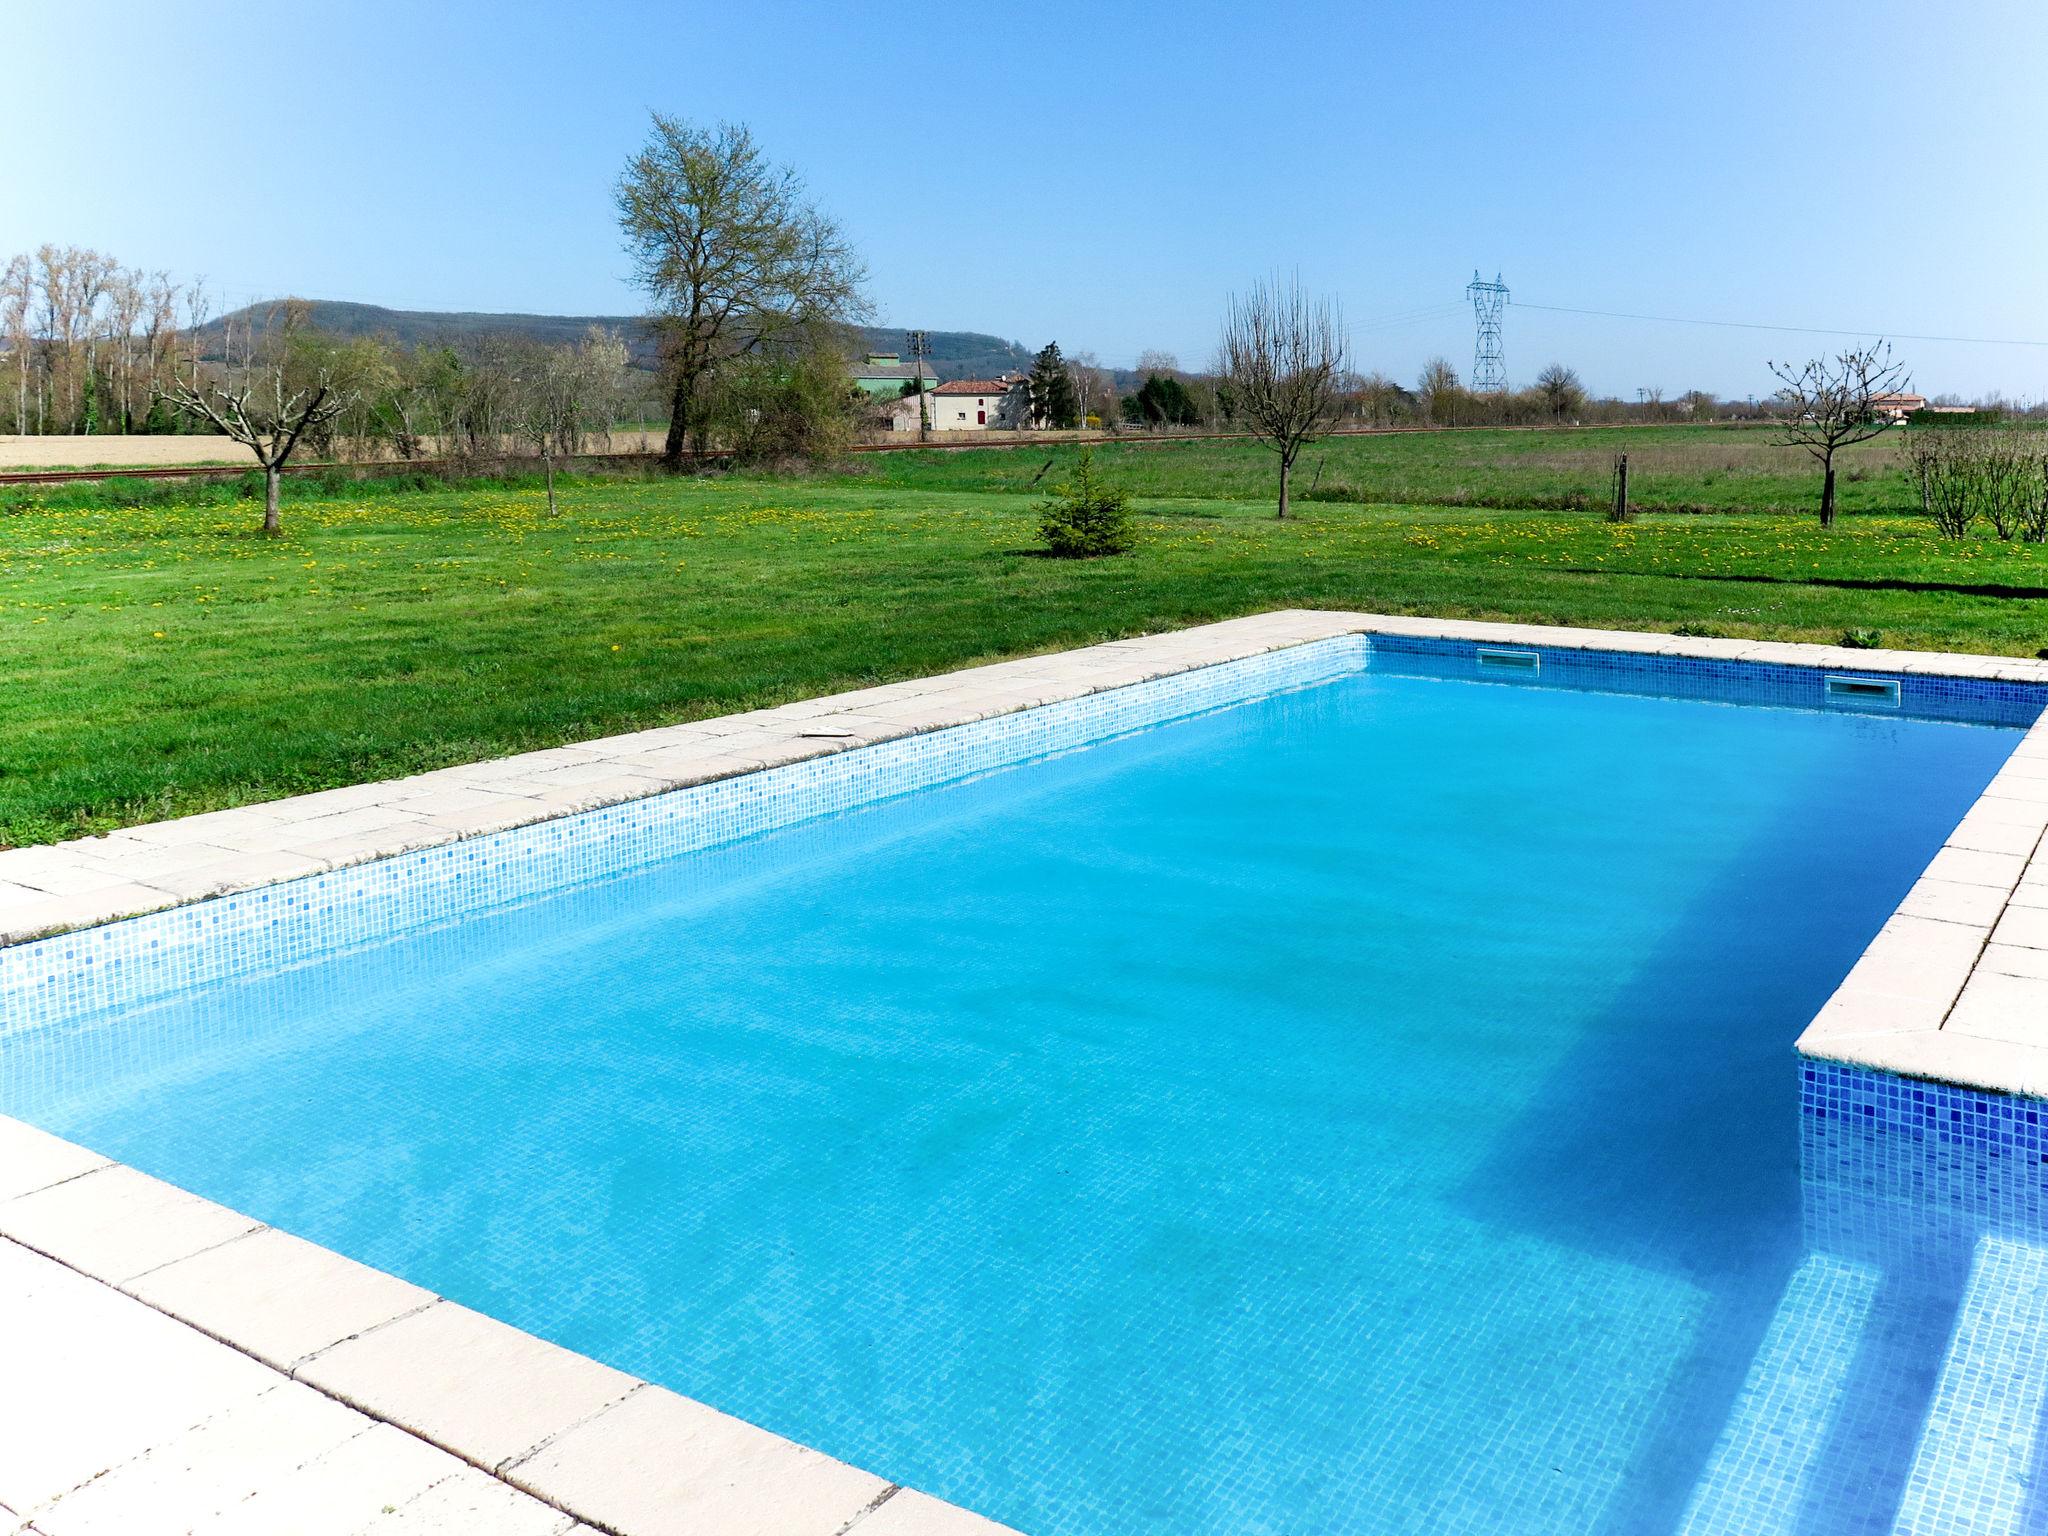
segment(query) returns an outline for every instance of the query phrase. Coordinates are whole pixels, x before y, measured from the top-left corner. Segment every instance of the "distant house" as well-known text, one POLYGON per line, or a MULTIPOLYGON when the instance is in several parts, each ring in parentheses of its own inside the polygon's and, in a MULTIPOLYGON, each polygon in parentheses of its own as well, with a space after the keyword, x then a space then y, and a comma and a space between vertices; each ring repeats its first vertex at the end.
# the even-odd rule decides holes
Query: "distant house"
MULTIPOLYGON (((869 430, 916 432, 919 427, 919 398, 914 395, 899 397, 875 397, 867 404, 865 419, 869 430)), ((937 402, 928 394, 923 403, 928 421, 937 402)))
POLYGON ((1022 374, 1008 374, 996 379, 956 380, 941 384, 933 392, 933 427, 938 430, 1023 429, 1033 426, 1027 379, 1022 374))
POLYGON ((915 363, 904 363, 898 353, 870 352, 854 370, 855 383, 867 394, 881 398, 892 398, 902 395, 906 385, 914 384, 921 372, 927 392, 936 387, 938 380, 927 364, 922 370, 915 363))
POLYGON ((1891 422, 1902 422, 1913 412, 1926 408, 1927 400, 1925 396, 1915 393, 1887 393, 1872 396, 1870 402, 1871 413, 1879 419, 1891 422))

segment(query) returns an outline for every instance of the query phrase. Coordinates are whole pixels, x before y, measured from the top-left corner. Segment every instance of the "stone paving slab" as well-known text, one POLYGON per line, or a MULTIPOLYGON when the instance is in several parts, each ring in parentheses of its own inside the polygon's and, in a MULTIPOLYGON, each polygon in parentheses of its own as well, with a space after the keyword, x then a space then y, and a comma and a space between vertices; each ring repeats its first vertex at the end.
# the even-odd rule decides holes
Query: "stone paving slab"
POLYGON ((259 1533, 486 1532, 538 1536, 590 1535, 572 1515, 476 1471, 445 1450, 360 1414, 72 1269, 8 1240, 0 1242, 0 1509, 0 1532, 61 1536, 162 1536, 190 1531, 259 1533), (493 1524, 461 1526, 452 1519, 470 1506, 490 1513, 493 1524))
POLYGON ((655 1536, 692 1536, 709 1531, 745 1536, 832 1536, 860 1523, 900 1491, 883 1480, 659 1387, 645 1386, 540 1447, 505 1470, 510 1481, 574 1508, 607 1528, 655 1536))
POLYGON ((431 1292, 271 1227, 260 1229, 147 1271, 125 1287, 139 1299, 286 1372, 310 1357, 430 1306, 438 1299, 431 1292))
POLYGON ((459 1446, 465 1457, 490 1471, 499 1470, 623 1400, 642 1385, 635 1378, 455 1303, 439 1300, 316 1353, 293 1369, 295 1378, 443 1445, 459 1446))

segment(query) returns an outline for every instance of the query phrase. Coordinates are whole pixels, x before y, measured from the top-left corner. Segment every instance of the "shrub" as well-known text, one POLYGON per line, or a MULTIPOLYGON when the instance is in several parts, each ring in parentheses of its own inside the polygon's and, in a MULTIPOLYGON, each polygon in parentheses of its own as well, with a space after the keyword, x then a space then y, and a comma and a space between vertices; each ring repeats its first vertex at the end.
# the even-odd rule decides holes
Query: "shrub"
POLYGON ((2020 535, 2028 522, 2030 509, 2041 500, 2036 487, 2040 468, 2027 437, 2011 429, 1998 429, 1981 433, 1983 441, 1980 483, 1985 514, 2001 540, 2011 540, 2020 535))
POLYGON ((723 370, 702 402, 704 423, 730 446, 736 461, 746 464, 828 460, 843 452, 852 439, 858 414, 868 401, 853 386, 845 360, 829 348, 818 347, 783 355, 749 357, 723 370))
POLYGON ((1041 536, 1051 555, 1063 558, 1091 558, 1128 552, 1135 542, 1128 509, 1128 491, 1099 481, 1092 468, 1092 451, 1083 449, 1073 480, 1055 487, 1050 497, 1039 506, 1041 536))
POLYGON ((1923 409, 1908 413, 1907 426, 1917 429, 1962 429, 1999 426, 2006 423, 2009 415, 2002 409, 1995 407, 1965 411, 1939 410, 1932 411, 1923 409))
POLYGON ((2016 427, 1985 428, 1945 427, 1937 431, 1914 430, 1908 435, 1906 458, 1919 486, 1923 508, 1946 538, 1962 538, 1979 518, 1989 521, 2000 540, 2048 541, 2048 459, 2044 459, 2044 441, 2035 433, 2016 427))
POLYGON ((2026 490, 2019 521, 2019 534, 2023 541, 2037 544, 2048 543, 2048 453, 2036 456, 2026 483, 2026 490))
POLYGON ((1841 635, 1838 642, 1842 647, 1852 649, 1880 649, 1884 643, 1882 631, 1870 628, 1855 628, 1846 631, 1841 635))
POLYGON ((1916 428, 1908 433, 1906 453, 1909 466, 1918 483, 1923 509, 1935 524, 1938 533, 1948 539, 1963 539, 1981 512, 1980 478, 1981 456, 1977 448, 1981 433, 1953 429, 1930 433, 1916 428))

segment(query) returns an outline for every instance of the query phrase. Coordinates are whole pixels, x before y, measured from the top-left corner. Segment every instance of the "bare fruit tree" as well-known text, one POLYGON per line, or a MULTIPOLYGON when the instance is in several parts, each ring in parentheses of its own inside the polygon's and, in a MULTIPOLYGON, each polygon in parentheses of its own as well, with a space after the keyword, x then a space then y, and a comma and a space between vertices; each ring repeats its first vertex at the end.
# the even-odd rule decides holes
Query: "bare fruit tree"
POLYGON ((302 438, 329 423, 352 405, 355 394, 332 355, 303 345, 306 305, 289 300, 271 313, 259 346, 252 343, 251 353, 239 366, 230 358, 215 372, 207 372, 197 358, 189 360, 185 373, 159 392, 166 403, 253 451, 265 474, 264 534, 275 537, 281 533, 279 498, 281 471, 302 438))
POLYGON ((1874 438, 1896 424, 1881 408, 1885 397, 1901 392, 1909 381, 1903 363, 1894 361, 1889 344, 1881 340, 1871 346, 1797 364, 1774 362, 1767 364, 1782 384, 1775 397, 1783 411, 1781 445, 1802 447, 1823 466, 1823 482, 1820 521, 1823 528, 1832 528, 1836 513, 1836 482, 1835 455, 1839 449, 1874 438))
POLYGON ((512 411, 516 433, 543 461, 549 516, 558 515, 555 479, 557 457, 579 454, 586 433, 601 433, 607 443, 626 359, 626 347, 615 334, 593 325, 580 343, 570 346, 525 342, 512 344, 506 360, 513 369, 512 411))
POLYGON ((1278 518, 1288 516, 1290 472, 1301 447, 1329 433, 1342 411, 1348 340, 1336 301, 1308 297, 1295 280, 1256 283, 1249 292, 1229 299, 1216 368, 1234 416, 1279 454, 1278 518))
POLYGON ((719 370, 743 356, 775 353, 824 326, 865 317, 864 268, 837 224, 811 204, 795 171, 769 163, 745 126, 726 124, 711 131, 656 112, 649 141, 630 163, 615 189, 619 220, 637 280, 652 301, 672 398, 664 460, 678 469, 698 411, 719 370))

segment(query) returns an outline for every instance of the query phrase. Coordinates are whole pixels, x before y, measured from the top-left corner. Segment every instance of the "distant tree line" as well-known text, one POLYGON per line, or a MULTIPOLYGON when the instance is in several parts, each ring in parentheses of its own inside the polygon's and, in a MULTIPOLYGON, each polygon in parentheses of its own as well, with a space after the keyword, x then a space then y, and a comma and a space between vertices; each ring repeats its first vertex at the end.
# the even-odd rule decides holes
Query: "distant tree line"
MULTIPOLYGON (((1753 402, 1729 401, 1697 389, 1667 400, 1660 389, 1644 389, 1634 401, 1591 396, 1574 370, 1560 363, 1545 367, 1531 387, 1499 394, 1468 390, 1452 362, 1438 356, 1427 361, 1412 385, 1404 385, 1380 371, 1347 371, 1337 382, 1340 428, 1411 426, 1461 427, 1575 425, 1765 419, 1768 409, 1753 402)), ((1155 429, 1229 429, 1237 425, 1227 392, 1213 373, 1186 371, 1170 353, 1141 353, 1135 372, 1138 386, 1119 395, 1117 426, 1155 429)))
POLYGON ((93 249, 48 245, 11 257, 0 274, 0 430, 22 435, 164 432, 177 430, 177 419, 160 401, 159 390, 174 374, 180 345, 181 318, 199 295, 172 282, 166 273, 141 271, 93 249))
POLYGON ((609 447, 611 432, 631 400, 625 342, 614 332, 594 327, 578 342, 552 345, 521 337, 483 337, 460 346, 417 344, 404 348, 379 337, 334 338, 309 327, 303 301, 285 300, 256 314, 211 357, 183 348, 156 392, 157 401, 200 429, 220 434, 250 450, 265 475, 265 532, 280 531, 279 488, 283 468, 301 450, 315 459, 434 459, 468 467, 517 453, 536 455, 544 466, 550 512, 555 508, 554 474, 559 459, 609 447))

